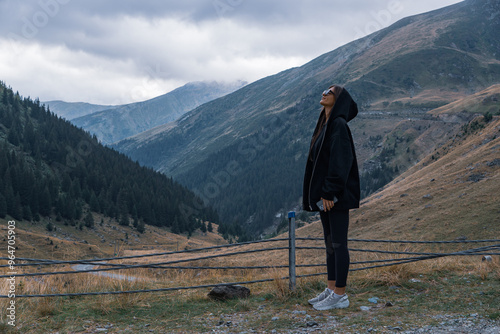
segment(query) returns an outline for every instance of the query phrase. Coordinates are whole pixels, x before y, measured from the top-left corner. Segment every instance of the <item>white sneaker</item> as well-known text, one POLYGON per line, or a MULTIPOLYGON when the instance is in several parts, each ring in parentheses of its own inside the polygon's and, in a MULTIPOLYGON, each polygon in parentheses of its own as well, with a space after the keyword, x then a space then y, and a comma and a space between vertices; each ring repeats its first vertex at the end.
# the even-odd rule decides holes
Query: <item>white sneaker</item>
POLYGON ((325 290, 319 294, 319 295, 314 298, 308 300, 309 304, 314 305, 322 301, 328 297, 331 293, 329 289, 327 288, 325 288, 325 290))
POLYGON ((313 305, 313 308, 317 310, 324 310, 335 309, 346 308, 350 305, 349 304, 348 296, 345 294, 341 296, 331 293, 331 294, 321 301, 313 305))

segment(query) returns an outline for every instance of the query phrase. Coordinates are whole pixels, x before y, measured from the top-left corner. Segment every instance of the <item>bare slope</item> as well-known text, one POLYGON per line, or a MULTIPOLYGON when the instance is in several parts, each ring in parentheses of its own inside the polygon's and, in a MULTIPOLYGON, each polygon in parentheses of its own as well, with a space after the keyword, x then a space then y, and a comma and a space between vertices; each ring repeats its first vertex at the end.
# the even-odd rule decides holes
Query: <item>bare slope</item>
MULTIPOLYGON (((500 186, 500 117, 494 117, 491 122, 485 124, 483 115, 462 128, 460 133, 416 165, 397 178, 382 190, 366 199, 360 209, 353 211, 351 222, 350 237, 375 239, 422 240, 451 240, 464 237, 470 239, 495 239, 500 235, 500 194, 498 190, 500 186)), ((320 222, 316 222, 299 230, 297 235, 306 236, 321 236, 320 222)))

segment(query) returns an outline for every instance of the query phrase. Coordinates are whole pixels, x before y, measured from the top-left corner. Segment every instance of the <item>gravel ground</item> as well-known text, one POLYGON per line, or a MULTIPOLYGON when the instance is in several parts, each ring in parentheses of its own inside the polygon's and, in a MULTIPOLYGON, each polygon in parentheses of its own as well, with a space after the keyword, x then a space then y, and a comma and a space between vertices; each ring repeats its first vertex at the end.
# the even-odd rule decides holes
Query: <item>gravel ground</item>
POLYGON ((293 320, 299 324, 297 329, 267 330, 256 328, 251 328, 248 318, 254 320, 261 317, 263 313, 255 312, 227 315, 218 319, 210 319, 217 323, 212 330, 205 333, 237 333, 241 334, 246 333, 340 333, 344 334, 367 333, 397 333, 408 334, 425 333, 442 334, 446 333, 465 334, 496 334, 500 333, 500 322, 488 320, 476 314, 464 315, 440 315, 430 316, 431 322, 438 322, 438 325, 418 326, 406 325, 401 322, 392 326, 383 326, 377 327, 369 324, 363 325, 357 324, 348 326, 340 323, 337 317, 333 316, 321 317, 309 315, 307 311, 288 311, 288 314, 283 313, 273 317, 271 321, 279 321, 285 319, 293 320))
MULTIPOLYGON (((95 323, 91 320, 86 320, 82 328, 70 333, 187 333, 213 333, 222 334, 277 333, 281 334, 296 333, 326 333, 349 334, 382 333, 413 334, 422 333, 443 334, 447 333, 462 334, 500 334, 500 321, 490 321, 477 314, 463 315, 439 315, 429 316, 429 322, 438 323, 437 325, 430 325, 418 326, 404 323, 400 321, 392 326, 383 326, 372 324, 366 321, 362 324, 347 325, 343 319, 337 316, 325 314, 312 316, 306 311, 283 311, 275 315, 271 319, 269 313, 265 308, 253 311, 216 316, 211 313, 208 317, 193 319, 198 325, 202 324, 204 328, 212 328, 201 332, 196 329, 181 328, 177 327, 172 329, 160 327, 153 323, 149 324, 140 323, 129 325, 125 328, 110 323, 102 324, 95 323), (289 329, 291 322, 297 328, 289 329), (287 324, 277 324, 281 321, 287 324), (281 329, 268 329, 275 327, 281 329)), ((61 334, 67 332, 49 331, 53 334, 61 334)))

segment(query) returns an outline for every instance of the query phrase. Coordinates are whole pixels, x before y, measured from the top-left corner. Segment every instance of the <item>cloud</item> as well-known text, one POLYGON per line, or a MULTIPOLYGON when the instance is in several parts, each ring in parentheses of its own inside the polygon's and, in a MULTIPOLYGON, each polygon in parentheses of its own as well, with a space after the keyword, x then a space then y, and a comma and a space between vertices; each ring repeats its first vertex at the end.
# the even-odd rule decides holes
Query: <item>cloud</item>
POLYGON ((424 0, 417 2, 406 0, 353 0, 348 3, 339 1, 299 0, 280 1, 264 0, 193 0, 189 1, 123 0, 108 1, 92 0, 0 0, 0 78, 24 95, 39 96, 41 100, 58 99, 106 104, 120 104, 155 97, 190 81, 207 80, 240 80, 252 81, 294 66, 299 66, 324 53, 388 25, 405 16, 419 13, 456 2, 452 0, 424 0))

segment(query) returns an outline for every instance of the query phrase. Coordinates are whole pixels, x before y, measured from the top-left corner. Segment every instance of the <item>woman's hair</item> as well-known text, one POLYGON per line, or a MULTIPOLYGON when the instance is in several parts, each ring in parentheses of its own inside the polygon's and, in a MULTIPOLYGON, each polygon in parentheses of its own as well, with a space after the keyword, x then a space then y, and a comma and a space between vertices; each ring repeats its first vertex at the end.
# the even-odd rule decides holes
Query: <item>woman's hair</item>
POLYGON ((333 90, 332 91, 335 97, 335 99, 339 99, 338 98, 342 92, 344 88, 340 86, 336 85, 333 85, 329 87, 330 89, 333 88, 333 90))
MULTIPOLYGON (((311 151, 312 147, 319 136, 320 133, 323 127, 326 123, 326 117, 324 112, 326 107, 322 107, 319 119, 318 120, 316 127, 313 134, 310 146, 311 151)), ((328 88, 333 91, 334 97, 334 101, 336 101, 342 92, 344 88, 340 86, 336 85, 332 85, 328 88)))

